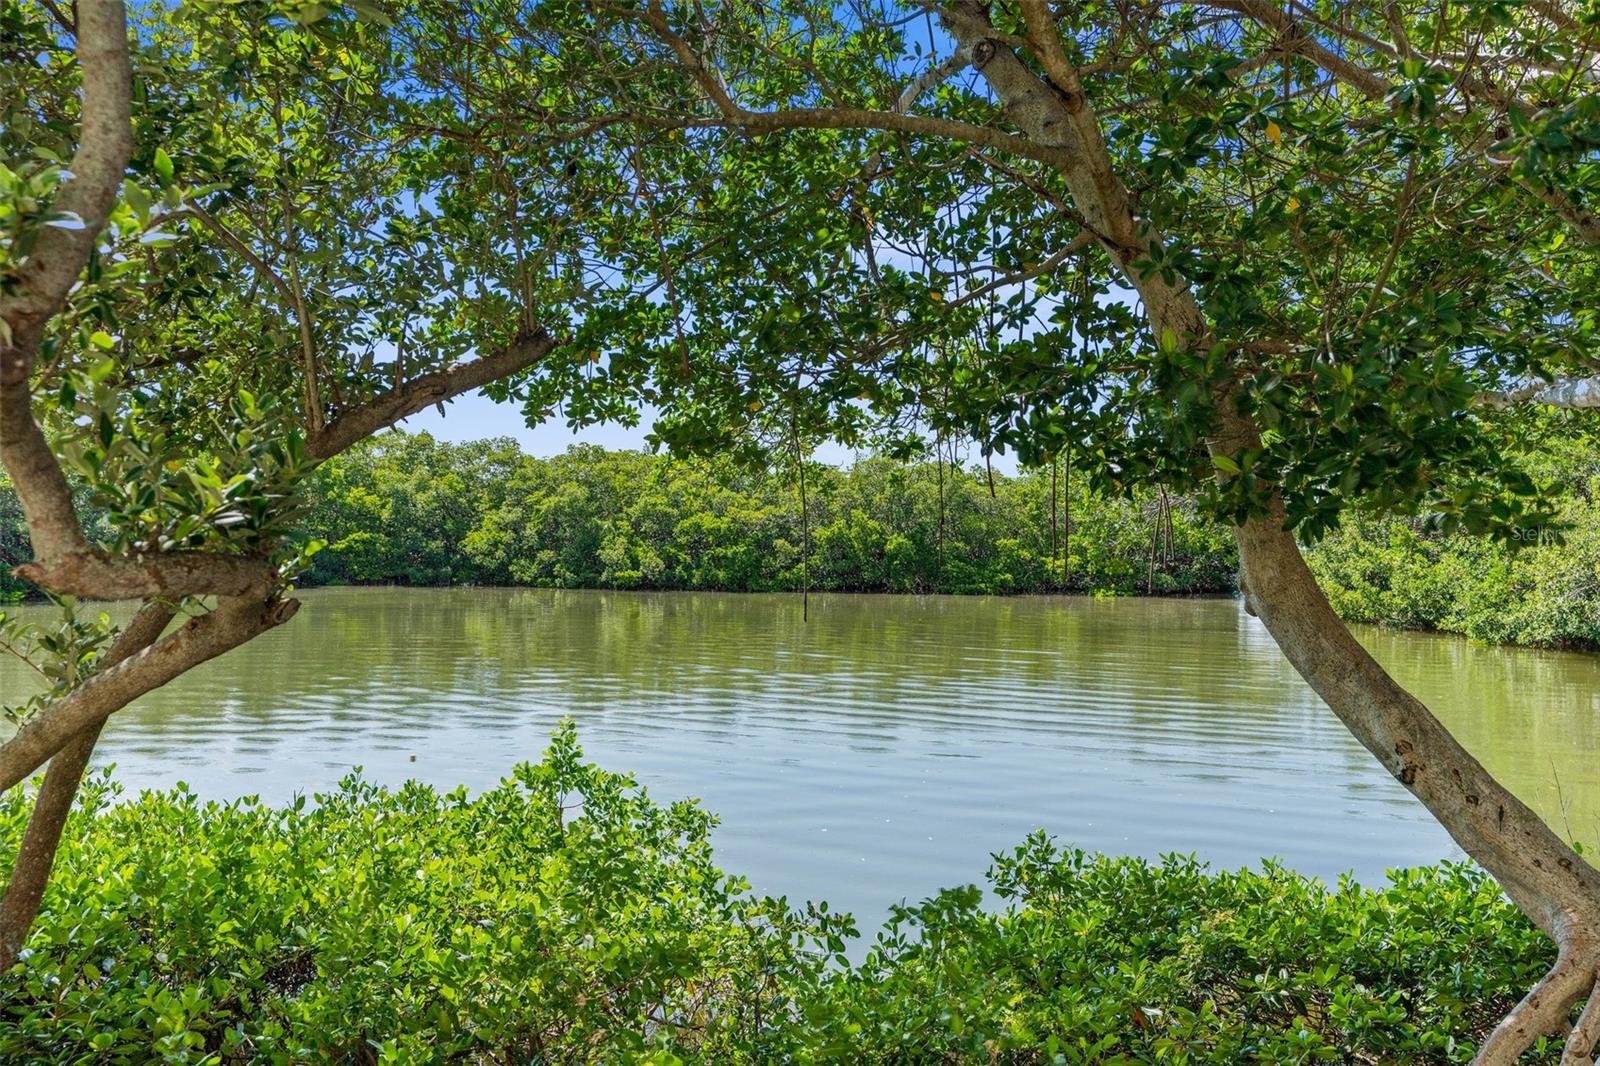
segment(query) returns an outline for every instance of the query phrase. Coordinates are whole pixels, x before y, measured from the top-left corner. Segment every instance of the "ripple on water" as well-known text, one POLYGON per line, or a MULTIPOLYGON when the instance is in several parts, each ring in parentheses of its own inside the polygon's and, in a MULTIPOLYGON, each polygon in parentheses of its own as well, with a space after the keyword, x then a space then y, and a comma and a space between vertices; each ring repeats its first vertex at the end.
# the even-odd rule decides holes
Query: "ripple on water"
MULTIPOLYGON (((155 693, 113 721, 98 752, 131 788, 168 787, 181 778, 209 796, 259 793, 270 801, 329 787, 357 764, 371 780, 485 787, 540 751, 558 720, 572 715, 591 758, 633 772, 660 799, 696 795, 721 816, 719 859, 764 891, 831 900, 875 922, 889 902, 981 879, 990 855, 1041 827, 1078 846, 1148 855, 1185 850, 1230 867, 1274 855, 1311 874, 1381 879, 1384 868, 1456 855, 1447 837, 1345 732, 1290 670, 1260 626, 1231 601, 815 596, 807 623, 795 597, 495 590, 312 590, 295 622, 155 693)), ((1559 827, 1600 842, 1599 673, 1596 657, 1473 647, 1448 638, 1363 630, 1372 651, 1435 709, 1482 759, 1559 827)), ((13 667, 0 665, 0 694, 18 698, 28 682, 13 667)))

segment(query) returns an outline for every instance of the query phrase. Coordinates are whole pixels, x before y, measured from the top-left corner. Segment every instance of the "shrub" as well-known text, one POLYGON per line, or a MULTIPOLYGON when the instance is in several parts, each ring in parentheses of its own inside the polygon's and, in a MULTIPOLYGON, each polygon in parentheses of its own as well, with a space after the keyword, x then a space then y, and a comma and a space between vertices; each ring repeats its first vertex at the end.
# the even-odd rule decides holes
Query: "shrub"
MULTIPOLYGON (((4 979, 0 1061, 17 1063, 586 1062, 637 1060, 662 1042, 694 1053, 759 1022, 783 994, 769 974, 802 975, 820 954, 802 951, 838 925, 836 918, 802 924, 782 907, 755 899, 713 867, 707 836, 714 819, 692 804, 656 805, 627 778, 583 764, 568 727, 538 764, 521 766, 498 787, 476 797, 410 784, 390 792, 352 776, 331 793, 274 810, 255 801, 204 802, 185 789, 115 804, 116 789, 101 784, 71 825, 49 895, 23 960, 4 979)), ((9 847, 19 840, 26 806, 14 793, 3 810, 9 847)))
POLYGON ((1488 643, 1512 643, 1543 647, 1600 648, 1600 506, 1579 500, 1569 504, 1564 517, 1569 524, 1563 544, 1531 542, 1516 551, 1467 535, 1440 536, 1401 519, 1355 521, 1308 551, 1308 561, 1336 611, 1347 620, 1455 633, 1488 643))
MULTIPOLYGON (((571 726, 559 731, 545 757, 478 797, 411 784, 390 791, 352 777, 314 803, 205 802, 183 788, 119 803, 116 787, 99 778, 71 823, 50 894, 22 961, 1 978, 0 1061, 24 1063, 819 1063, 922 1064, 1456 1062, 1549 963, 1552 950, 1476 868, 1449 864, 1394 874, 1387 887, 1325 886, 1270 864, 1259 871, 1213 873, 1192 859, 1110 859, 1057 848, 1041 835, 996 860, 989 879, 1005 909, 989 910, 971 885, 897 910, 859 965, 844 961, 853 926, 849 917, 754 896, 715 868, 707 839, 714 820, 691 802, 659 806, 626 777, 583 764, 571 726)), ((0 829, 14 849, 27 807, 15 793, 0 807, 0 829)))
POLYGON ((783 1048, 810 1047, 798 1060, 874 1063, 1203 1064, 1340 1062, 1433 1063, 1468 1061, 1475 1045, 1553 961, 1554 950, 1503 898, 1497 886, 1476 868, 1454 863, 1395 873, 1386 887, 1369 891, 1345 880, 1333 889, 1269 863, 1260 871, 1213 873, 1192 858, 1172 856, 1159 863, 1063 851, 1038 834, 989 871, 994 890, 1011 905, 998 913, 984 910, 975 888, 956 889, 896 913, 864 965, 826 978, 801 999, 802 1020, 783 1048))

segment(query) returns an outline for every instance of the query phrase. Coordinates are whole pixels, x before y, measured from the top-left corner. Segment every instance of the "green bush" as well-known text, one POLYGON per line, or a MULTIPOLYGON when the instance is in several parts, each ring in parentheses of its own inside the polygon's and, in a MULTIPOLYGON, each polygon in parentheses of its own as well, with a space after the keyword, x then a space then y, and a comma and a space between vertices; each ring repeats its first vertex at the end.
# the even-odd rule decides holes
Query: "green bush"
MULTIPOLYGON (((413 785, 385 791, 353 776, 332 793, 274 809, 254 801, 204 802, 185 789, 119 802, 115 788, 99 779, 71 823, 45 907, 21 962, 0 978, 0 1060, 9 1063, 906 1063, 1158 1063, 1457 1062, 1550 961, 1551 949, 1477 869, 1452 864, 1399 873, 1381 890, 1324 886, 1271 865, 1258 872, 1212 873, 1189 858, 1152 863, 1059 851, 1041 836, 997 860, 989 879, 1005 910, 987 911, 971 886, 898 910, 859 965, 843 959, 853 927, 848 916, 756 897, 716 869, 706 838, 714 819, 691 803, 658 806, 625 777, 585 765, 568 726, 538 764, 519 766, 505 783, 476 797, 413 785)), ((15 791, 0 810, 6 847, 16 847, 27 806, 15 791)))
POLYGON ((1600 648, 1600 505, 1580 496, 1566 506, 1564 544, 1534 540, 1514 551, 1476 537, 1435 535, 1403 520, 1364 521, 1350 524, 1308 551, 1308 561, 1336 611, 1348 620, 1461 634, 1488 643, 1510 643, 1543 647, 1600 648))
MULTIPOLYGON (((778 1004, 770 973, 803 974, 812 964, 800 950, 839 922, 806 924, 775 905, 749 899, 713 866, 706 836, 714 820, 692 804, 655 805, 626 778, 584 765, 567 728, 539 764, 519 766, 508 781, 475 798, 412 784, 389 792, 352 776, 333 793, 275 810, 254 801, 203 802, 186 789, 115 804, 115 789, 95 788, 87 812, 74 817, 43 912, 22 961, 4 979, 0 1061, 9 1063, 150 1062, 601 1062, 637 1058, 659 1042, 711 1046, 726 1029, 732 1038, 778 1004)), ((3 811, 9 848, 19 840, 26 806, 14 793, 3 811)))
POLYGON ((1213 873, 1192 858, 1169 857, 1159 863, 1059 850, 1041 834, 997 861, 989 873, 994 890, 1009 906, 998 914, 982 909, 976 888, 954 890, 896 914, 866 963, 809 988, 800 1003, 803 1020, 783 1047, 813 1049, 799 1060, 876 1063, 1203 1064, 1341 1062, 1440 1063, 1470 1060, 1474 1045, 1553 961, 1554 949, 1505 902, 1496 885, 1472 866, 1448 864, 1393 873, 1389 885, 1372 891, 1344 881, 1335 890, 1269 863, 1262 871, 1213 873))

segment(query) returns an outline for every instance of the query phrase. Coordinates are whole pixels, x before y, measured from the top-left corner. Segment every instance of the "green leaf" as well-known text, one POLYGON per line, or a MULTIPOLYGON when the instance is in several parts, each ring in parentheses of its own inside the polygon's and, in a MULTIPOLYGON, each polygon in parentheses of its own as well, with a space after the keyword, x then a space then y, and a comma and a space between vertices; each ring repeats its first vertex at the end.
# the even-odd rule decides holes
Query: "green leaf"
POLYGON ((153 168, 156 175, 163 187, 171 187, 175 172, 173 162, 164 149, 157 147, 154 154, 153 163, 153 168))

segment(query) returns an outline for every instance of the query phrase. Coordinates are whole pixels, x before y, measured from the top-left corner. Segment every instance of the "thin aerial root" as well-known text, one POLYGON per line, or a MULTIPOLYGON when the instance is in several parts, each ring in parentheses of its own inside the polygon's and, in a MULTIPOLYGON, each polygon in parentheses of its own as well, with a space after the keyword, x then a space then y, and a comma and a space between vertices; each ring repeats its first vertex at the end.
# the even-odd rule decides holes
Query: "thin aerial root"
POLYGON ((1593 1066, 1596 1045, 1600 1040, 1600 984, 1590 987, 1588 999, 1565 1045, 1560 1066, 1593 1066))
POLYGON ((1558 1029, 1579 997, 1594 986, 1595 976, 1594 964, 1587 957, 1582 963, 1563 952, 1552 967, 1486 1038, 1471 1066, 1514 1066, 1525 1051, 1540 1037, 1558 1029))

